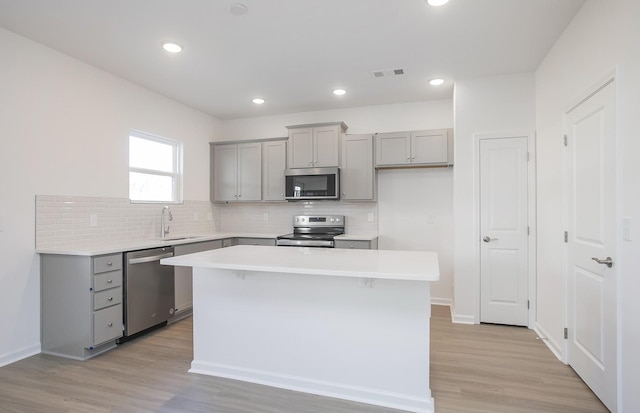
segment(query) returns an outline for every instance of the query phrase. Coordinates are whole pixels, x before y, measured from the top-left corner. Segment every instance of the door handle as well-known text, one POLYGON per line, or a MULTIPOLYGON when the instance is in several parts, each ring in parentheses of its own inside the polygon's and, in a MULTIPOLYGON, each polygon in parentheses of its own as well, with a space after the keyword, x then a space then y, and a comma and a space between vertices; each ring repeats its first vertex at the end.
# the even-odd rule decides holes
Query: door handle
POLYGON ((484 236, 482 239, 483 241, 487 243, 493 241, 498 239, 496 238, 491 238, 488 236, 484 236))
POLYGON ((593 260, 599 264, 601 264, 605 265, 609 268, 611 268, 613 266, 613 262, 611 257, 608 257, 604 259, 599 259, 595 257, 593 257, 592 260, 593 260))

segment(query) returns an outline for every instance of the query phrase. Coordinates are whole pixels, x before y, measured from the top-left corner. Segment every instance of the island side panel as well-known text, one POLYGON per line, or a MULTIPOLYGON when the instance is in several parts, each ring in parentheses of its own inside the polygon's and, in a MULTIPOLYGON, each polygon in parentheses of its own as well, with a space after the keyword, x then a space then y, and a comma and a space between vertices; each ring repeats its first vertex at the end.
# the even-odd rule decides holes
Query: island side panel
POLYGON ((429 282, 274 273, 198 268, 194 268, 194 359, 191 372, 231 378, 418 412, 432 412, 433 406, 429 385, 429 333, 430 305, 429 282))

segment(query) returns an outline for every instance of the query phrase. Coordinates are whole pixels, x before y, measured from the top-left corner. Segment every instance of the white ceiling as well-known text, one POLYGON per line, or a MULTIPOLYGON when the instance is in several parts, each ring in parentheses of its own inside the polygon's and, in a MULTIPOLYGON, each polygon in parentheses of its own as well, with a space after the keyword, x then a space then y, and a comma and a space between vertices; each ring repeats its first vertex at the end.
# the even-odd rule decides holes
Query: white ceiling
POLYGON ((245 15, 237 16, 226 11, 232 0, 0 0, 0 26, 221 119, 228 119, 337 108, 451 98, 455 79, 533 71, 582 5, 584 0, 451 0, 449 4, 438 8, 428 7, 423 0, 238 0, 249 9, 245 15), (167 39, 181 44, 184 49, 180 55, 170 55, 160 47, 167 39), (402 68, 407 72, 401 76, 374 78, 371 71, 402 68), (439 88, 428 86, 427 80, 441 76, 447 82, 439 88), (338 98, 330 92, 337 87, 346 88, 347 94, 338 98), (250 99, 259 96, 267 100, 263 106, 254 105, 250 99))

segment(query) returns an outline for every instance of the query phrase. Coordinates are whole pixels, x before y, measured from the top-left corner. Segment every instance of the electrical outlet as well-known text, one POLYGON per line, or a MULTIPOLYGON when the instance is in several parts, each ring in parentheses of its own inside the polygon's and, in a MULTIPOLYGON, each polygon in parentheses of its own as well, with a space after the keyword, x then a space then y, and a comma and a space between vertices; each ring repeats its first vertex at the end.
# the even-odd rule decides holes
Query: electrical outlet
POLYGON ((211 212, 207 212, 207 220, 209 221, 213 220, 213 217, 211 212))
POLYGON ((269 219, 269 214, 270 213, 267 212, 263 213, 263 219, 264 221, 268 221, 269 219))
POLYGON ((427 222, 429 224, 433 224, 434 222, 434 216, 431 214, 427 215, 426 223, 427 222))
POLYGON ((90 214, 89 217, 89 226, 92 227, 97 227, 98 225, 98 218, 97 214, 90 214))
POLYGON ((193 220, 196 221, 198 220, 198 212, 194 212, 193 215, 193 220))
POLYGON ((374 222, 374 213, 370 213, 372 212, 368 213, 368 222, 374 222))

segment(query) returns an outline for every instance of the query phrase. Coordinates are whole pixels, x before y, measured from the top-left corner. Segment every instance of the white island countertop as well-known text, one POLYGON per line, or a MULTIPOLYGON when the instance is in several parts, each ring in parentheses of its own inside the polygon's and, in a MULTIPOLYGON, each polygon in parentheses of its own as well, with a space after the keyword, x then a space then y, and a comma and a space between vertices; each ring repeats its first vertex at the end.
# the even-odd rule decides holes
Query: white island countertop
POLYGON ((439 281, 439 269, 437 253, 425 251, 359 250, 323 248, 307 248, 242 245, 163 259, 161 264, 180 266, 262 272, 307 274, 315 275, 417 281, 439 281))

